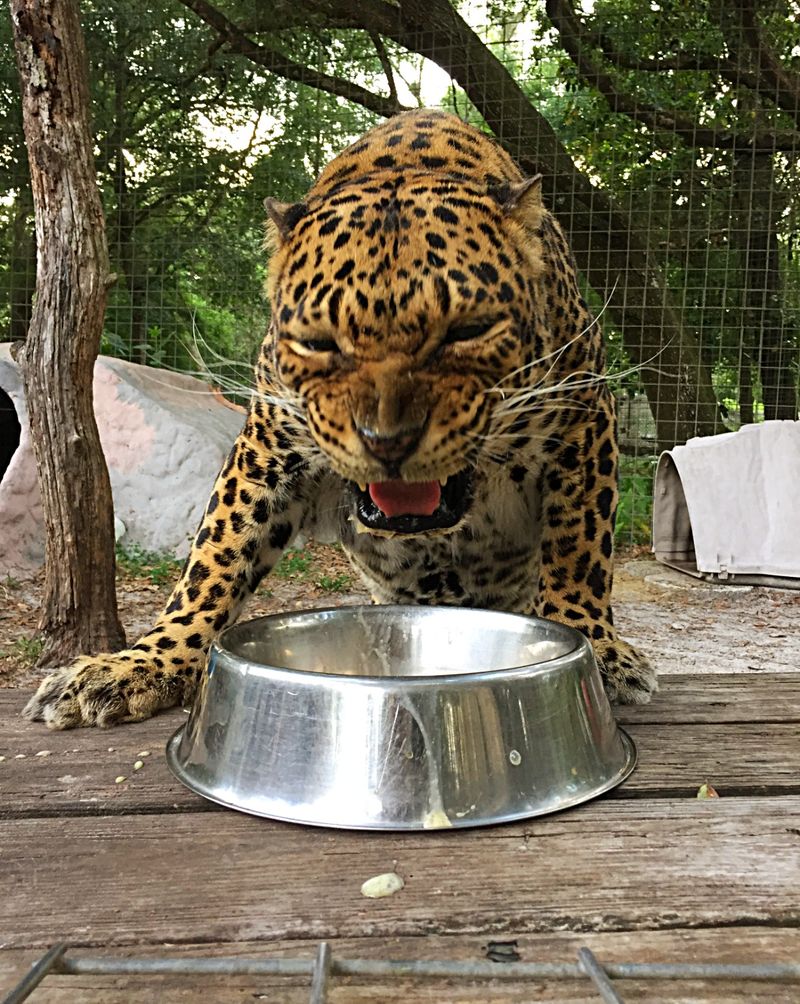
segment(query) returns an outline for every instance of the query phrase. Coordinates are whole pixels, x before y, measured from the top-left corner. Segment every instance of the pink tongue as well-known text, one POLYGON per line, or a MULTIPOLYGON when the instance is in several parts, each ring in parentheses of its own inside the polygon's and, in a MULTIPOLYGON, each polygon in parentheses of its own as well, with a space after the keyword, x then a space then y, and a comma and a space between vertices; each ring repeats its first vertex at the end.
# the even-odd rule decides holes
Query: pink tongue
POLYGON ((401 515, 413 515, 430 516, 436 511, 441 498, 441 489, 437 481, 410 483, 398 479, 384 482, 369 484, 368 488, 371 499, 384 515, 390 518, 401 515))

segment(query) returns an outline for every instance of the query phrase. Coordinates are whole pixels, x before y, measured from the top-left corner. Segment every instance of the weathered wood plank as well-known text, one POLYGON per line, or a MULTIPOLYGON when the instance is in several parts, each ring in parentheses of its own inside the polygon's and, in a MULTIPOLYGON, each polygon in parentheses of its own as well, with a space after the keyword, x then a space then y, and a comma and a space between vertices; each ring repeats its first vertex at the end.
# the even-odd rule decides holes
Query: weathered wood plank
MULTIPOLYGON (((785 929, 737 928, 729 929, 650 931, 574 934, 564 933, 514 936, 522 961, 573 961, 578 948, 586 944, 601 960, 609 962, 794 962, 800 941, 800 932, 785 929)), ((36 990, 35 1004, 107 1004, 121 1000, 129 1004, 172 1004, 213 1000, 215 1004, 243 1004, 262 999, 282 1004, 308 1004, 308 982, 305 978, 249 977, 224 978, 196 977, 50 977, 36 990)), ((528 1004, 532 1000, 544 1000, 566 1004, 593 1000, 586 983, 574 980, 515 982, 499 979, 489 982, 424 981, 347 979, 333 978, 329 998, 332 1004, 357 1004, 380 1001, 384 1004, 455 1002, 490 1004, 528 1004)), ((739 1004, 746 1000, 794 1003, 800 994, 797 983, 623 981, 617 983, 626 1001, 690 1001, 694 1004, 739 1004)), ((330 944, 335 957, 351 959, 434 959, 476 961, 484 959, 487 937, 431 935, 413 938, 336 939, 330 944)), ((301 941, 288 942, 152 946, 113 950, 115 955, 150 957, 223 956, 314 958, 315 942, 301 941)), ((37 956, 31 951, 0 951, 0 994, 7 993, 37 956)), ((109 954, 94 949, 92 955, 109 954)))
POLYGON ((555 930, 596 930, 745 924, 800 925, 797 879, 800 872, 800 796, 777 799, 661 800, 600 801, 547 819, 483 830, 396 835, 314 830, 221 812, 168 815, 6 821, 0 827, 0 892, 8 947, 41 947, 66 937, 73 944, 108 944, 411 935, 425 933, 503 934, 555 930), (363 879, 395 867, 406 880, 405 890, 385 900, 365 900, 359 892, 363 879))
POLYGON ((636 743, 639 759, 636 771, 611 797, 656 797, 695 796, 700 785, 705 782, 711 783, 720 795, 772 795, 800 793, 800 723, 780 724, 717 724, 700 723, 673 725, 667 724, 625 725, 636 743))
MULTIPOLYGON (((619 723, 775 723, 800 721, 800 672, 794 673, 751 673, 663 676, 660 680, 660 689, 647 706, 620 706, 614 709, 619 723)), ((797 643, 797 664, 800 669, 800 639, 797 643)))
MULTIPOLYGON (((84 730, 52 733, 26 722, 6 721, 0 732, 0 755, 7 757, 0 765, 0 818, 190 811, 214 811, 216 807, 192 794, 173 778, 164 761, 164 740, 186 717, 179 712, 114 730, 84 730), (144 766, 137 772, 132 766, 140 758, 144 766), (126 780, 115 784, 117 776, 126 780)), ((626 724, 639 750, 639 766, 628 782, 607 797, 618 798, 693 796, 701 783, 710 782, 722 795, 800 793, 800 722, 784 724, 626 724)))

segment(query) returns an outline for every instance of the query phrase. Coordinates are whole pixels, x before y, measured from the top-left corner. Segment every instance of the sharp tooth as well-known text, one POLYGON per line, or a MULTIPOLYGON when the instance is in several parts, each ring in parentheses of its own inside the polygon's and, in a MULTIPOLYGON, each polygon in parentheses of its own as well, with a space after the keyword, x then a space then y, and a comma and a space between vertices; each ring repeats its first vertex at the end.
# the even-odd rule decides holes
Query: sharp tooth
POLYGON ((358 486, 359 488, 362 492, 366 492, 367 490, 367 484, 362 482, 358 482, 358 486))
POLYGON ((440 478, 439 481, 439 485, 444 488, 446 484, 449 479, 447 478, 440 478))

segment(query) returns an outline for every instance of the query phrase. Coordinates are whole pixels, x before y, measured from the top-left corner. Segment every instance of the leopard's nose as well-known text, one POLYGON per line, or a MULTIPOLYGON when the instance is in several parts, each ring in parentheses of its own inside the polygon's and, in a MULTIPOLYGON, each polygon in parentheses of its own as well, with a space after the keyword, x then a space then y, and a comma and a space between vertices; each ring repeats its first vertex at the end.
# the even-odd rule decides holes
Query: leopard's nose
POLYGON ((413 452, 419 442, 423 431, 421 427, 403 431, 391 436, 384 436, 367 427, 357 426, 357 431, 365 447, 373 456, 389 465, 397 466, 413 452))

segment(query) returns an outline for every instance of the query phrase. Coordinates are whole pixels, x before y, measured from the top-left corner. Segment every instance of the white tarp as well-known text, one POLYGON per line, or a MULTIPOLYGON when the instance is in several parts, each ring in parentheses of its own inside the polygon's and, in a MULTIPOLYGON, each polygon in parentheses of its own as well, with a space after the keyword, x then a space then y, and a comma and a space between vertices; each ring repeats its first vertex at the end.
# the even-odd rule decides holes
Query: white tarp
POLYGON ((654 486, 653 549, 659 561, 698 576, 729 581, 751 582, 800 588, 800 421, 770 421, 743 427, 738 432, 694 439, 665 453, 659 459, 654 486))

